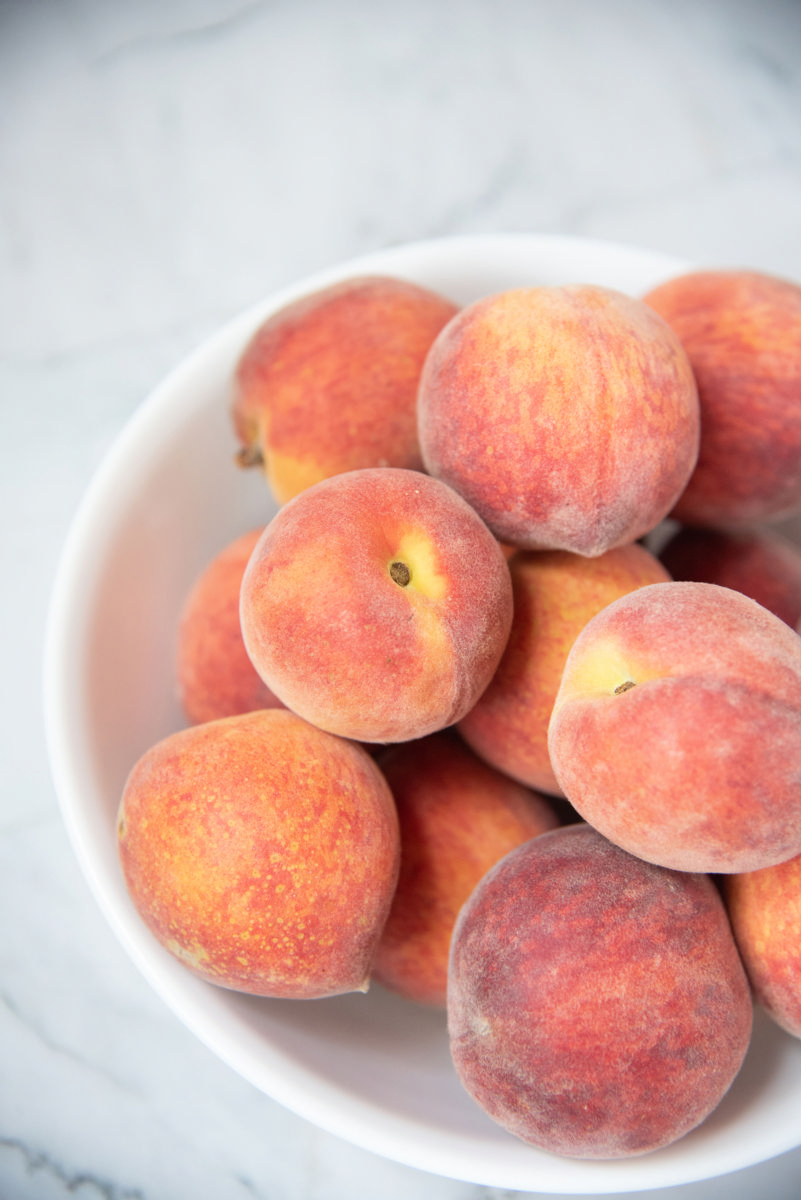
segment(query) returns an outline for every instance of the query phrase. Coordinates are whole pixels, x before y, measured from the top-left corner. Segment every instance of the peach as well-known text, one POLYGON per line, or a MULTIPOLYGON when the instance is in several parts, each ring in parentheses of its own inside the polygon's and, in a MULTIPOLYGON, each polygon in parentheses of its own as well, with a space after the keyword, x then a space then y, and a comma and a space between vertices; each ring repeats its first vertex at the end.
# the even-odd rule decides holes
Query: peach
POLYGON ((512 589, 507 561, 497 541, 471 507, 447 485, 418 472, 387 467, 345 473, 314 485, 280 509, 258 543, 243 577, 240 605, 243 636, 250 658, 270 689, 291 709, 320 728, 363 742, 396 742, 424 736, 458 721, 477 700, 495 670, 508 637, 512 616, 512 589))
POLYGON ((698 450, 699 419, 696 387, 689 361, 676 335, 643 303, 614 290, 590 285, 514 289, 487 297, 461 310, 436 337, 423 368, 417 405, 420 441, 425 469, 454 487, 471 503, 501 541, 524 549, 560 549, 591 556, 633 541, 651 530, 675 504, 695 465, 698 450))
POLYGON ((436 334, 457 311, 457 305, 427 289, 399 279, 374 276, 346 280, 294 301, 269 317, 251 338, 237 366, 232 407, 234 425, 241 443, 240 465, 261 465, 280 504, 310 485, 337 473, 365 467, 384 466, 420 469, 422 465, 416 430, 416 392, 424 358, 436 334))
POLYGON ((801 1037, 801 855, 788 861, 753 872, 724 876, 722 882, 723 894, 737 944, 757 1002, 782 1029, 796 1037, 801 1037))
POLYGON ((587 621, 614 599, 638 587, 670 579, 667 572, 647 549, 636 543, 590 558, 565 551, 520 551, 509 561, 515 607, 509 640, 493 679, 476 704, 458 725, 466 742, 488 763, 530 787, 557 795, 561 792, 552 769, 547 744, 548 725, 569 650, 587 621))
POLYGON ((390 748, 378 761, 396 801, 401 829, 401 865, 397 888, 373 965, 373 979, 412 1001, 445 1008, 450 937, 460 908, 487 870, 514 847, 559 824, 559 819, 547 800, 486 765, 450 730, 390 748))
POLYGON ((282 705, 260 678, 248 657, 242 637, 239 613, 239 597, 242 577, 251 554, 263 530, 261 526, 233 540, 218 553, 194 581, 183 606, 178 633, 176 672, 180 701, 187 719, 195 724, 223 717, 282 705))
POLYGON ((799 509, 801 498, 801 286, 758 272, 742 270, 710 270, 689 273, 663 283, 645 296, 645 301, 670 324, 686 349, 697 381, 703 427, 697 466, 673 513, 678 520, 691 525, 729 525, 769 520, 799 509))
POLYGON ((708 875, 675 872, 644 862, 609 843, 588 825, 575 825, 548 832, 511 852, 483 878, 461 911, 453 936, 448 987, 448 1021, 452 1059, 464 1087, 492 1118, 521 1139, 547 1151, 583 1159, 612 1159, 644 1154, 672 1143, 702 1122, 719 1103, 739 1071, 750 1040, 753 1010, 748 986, 719 893, 708 875))
POLYGON ((679 870, 724 873, 748 871, 778 863, 801 852, 801 639, 785 623, 750 598, 720 585, 692 582, 654 583, 614 601, 588 622, 570 650, 548 730, 549 751, 557 780, 579 814, 610 840, 644 859, 679 870))
POLYGON ((118 818, 118 844, 126 885, 137 911, 159 942, 197 976, 224 987, 258 995, 305 999, 367 989, 370 967, 396 884, 400 851, 397 815, 388 785, 370 756, 360 747, 316 729, 286 710, 272 709, 215 720, 171 734, 146 752, 132 770, 124 790, 118 818))
POLYGON ((660 559, 674 580, 715 583, 739 591, 755 600, 794 628, 801 618, 801 549, 788 538, 771 529, 759 528, 732 530, 701 529, 685 526, 677 530, 660 552, 660 559))

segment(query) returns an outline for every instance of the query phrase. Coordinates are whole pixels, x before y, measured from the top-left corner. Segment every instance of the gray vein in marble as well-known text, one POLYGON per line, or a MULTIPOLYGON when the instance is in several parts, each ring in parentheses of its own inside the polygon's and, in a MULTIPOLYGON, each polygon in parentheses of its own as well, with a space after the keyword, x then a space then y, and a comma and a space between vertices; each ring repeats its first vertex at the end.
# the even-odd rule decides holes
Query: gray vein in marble
POLYGON ((234 32, 250 23, 254 18, 258 19, 269 6, 262 0, 254 0, 217 19, 183 27, 131 38, 97 54, 89 61, 89 65, 104 66, 115 63, 124 58, 142 53, 148 53, 154 49, 167 48, 177 44, 197 43, 219 37, 221 33, 234 32))
POLYGON ((26 1174, 33 1176, 39 1173, 43 1173, 62 1186, 67 1193, 73 1194, 81 1190, 90 1189, 103 1200, 144 1200, 144 1194, 141 1190, 125 1188, 87 1172, 79 1171, 69 1173, 62 1165, 42 1151, 33 1148, 20 1139, 0 1137, 0 1150, 20 1158, 26 1174))
POLYGON ((778 57, 751 43, 740 42, 736 47, 745 59, 751 60, 758 69, 782 85, 796 86, 799 78, 798 64, 791 61, 781 61, 778 57))
POLYGON ((20 1025, 46 1049, 59 1055, 82 1068, 95 1074, 114 1087, 130 1095, 143 1094, 129 1082, 114 1075, 105 1066, 83 1055, 76 1053, 73 1049, 58 1042, 44 1032, 42 1028, 23 1012, 13 998, 5 992, 0 992, 0 1006, 20 1025))
POLYGON ((237 1173, 233 1177, 237 1183, 241 1185, 250 1196, 254 1197, 254 1200, 269 1200, 265 1193, 258 1188, 250 1178, 237 1173))

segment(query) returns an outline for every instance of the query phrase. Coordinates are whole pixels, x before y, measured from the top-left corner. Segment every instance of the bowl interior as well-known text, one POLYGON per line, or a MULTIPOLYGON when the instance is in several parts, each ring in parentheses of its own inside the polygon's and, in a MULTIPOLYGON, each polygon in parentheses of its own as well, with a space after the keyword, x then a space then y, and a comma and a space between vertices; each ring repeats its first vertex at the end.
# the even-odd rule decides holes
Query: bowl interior
POLYGON ((580 239, 512 234, 445 239, 397 247, 343 264, 274 295, 230 323, 175 370, 138 409, 91 483, 67 540, 51 605, 45 659, 45 704, 49 749, 60 805, 77 857, 99 904, 123 945, 157 992, 202 1041, 255 1086, 314 1123, 358 1145, 413 1167, 491 1187, 576 1194, 645 1190, 703 1179, 761 1161, 801 1144, 801 1045, 758 1014, 752 1045, 741 1073, 715 1113, 696 1131, 664 1151, 620 1162, 587 1163, 544 1154, 516 1140, 487 1118, 462 1089, 450 1065, 444 1015, 407 1003, 375 986, 368 993, 307 1002, 265 1000, 228 992, 195 979, 153 940, 128 901, 117 858, 114 820, 126 775, 145 748, 184 723, 176 697, 172 666, 178 616, 186 591, 200 569, 235 535, 268 521, 276 509, 260 476, 234 467, 236 444, 228 412, 229 382, 237 356, 259 321, 294 297, 350 275, 379 272, 415 280, 463 303, 504 288, 534 284, 594 282, 637 295, 689 265, 657 253, 580 239))

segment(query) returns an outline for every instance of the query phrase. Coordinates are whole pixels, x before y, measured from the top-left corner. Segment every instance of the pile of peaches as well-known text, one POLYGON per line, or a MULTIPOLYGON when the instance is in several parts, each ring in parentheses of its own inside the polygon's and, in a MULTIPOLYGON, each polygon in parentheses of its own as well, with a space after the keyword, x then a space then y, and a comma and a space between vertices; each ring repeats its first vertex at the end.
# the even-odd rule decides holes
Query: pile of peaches
POLYGON ((801 510, 801 286, 756 272, 709 270, 674 277, 640 298, 589 283, 517 288, 462 306, 402 278, 358 277, 310 295, 269 316, 244 348, 231 383, 231 418, 241 449, 230 469, 258 468, 280 508, 264 529, 247 530, 208 564, 185 600, 174 675, 188 723, 147 751, 129 774, 118 817, 119 854, 131 899, 154 936, 194 974, 230 990, 306 1001, 380 985, 414 1002, 446 1009, 452 1063, 469 1095, 508 1131, 547 1151, 587 1159, 639 1155, 671 1143, 705 1120, 732 1084, 749 1046, 755 1000, 790 1035, 801 1036, 801 554, 771 523, 801 510))

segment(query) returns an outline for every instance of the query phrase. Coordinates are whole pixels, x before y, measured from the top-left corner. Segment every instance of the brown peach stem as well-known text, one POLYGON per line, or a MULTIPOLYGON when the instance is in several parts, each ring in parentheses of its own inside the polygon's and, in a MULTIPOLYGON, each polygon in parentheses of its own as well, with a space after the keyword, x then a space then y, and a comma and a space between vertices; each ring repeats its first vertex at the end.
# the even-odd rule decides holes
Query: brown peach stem
POLYGON ((632 680, 628 680, 623 683, 617 686, 614 690, 615 695, 621 694, 637 685, 632 680))
POLYGON ((390 564, 389 572, 393 581, 402 587, 406 587, 409 583, 411 578, 411 573, 407 565, 403 562, 399 561, 395 561, 390 564))
POLYGON ((256 442, 242 447, 238 452, 235 457, 236 464, 241 468, 250 468, 264 465, 264 459, 260 445, 256 442))

